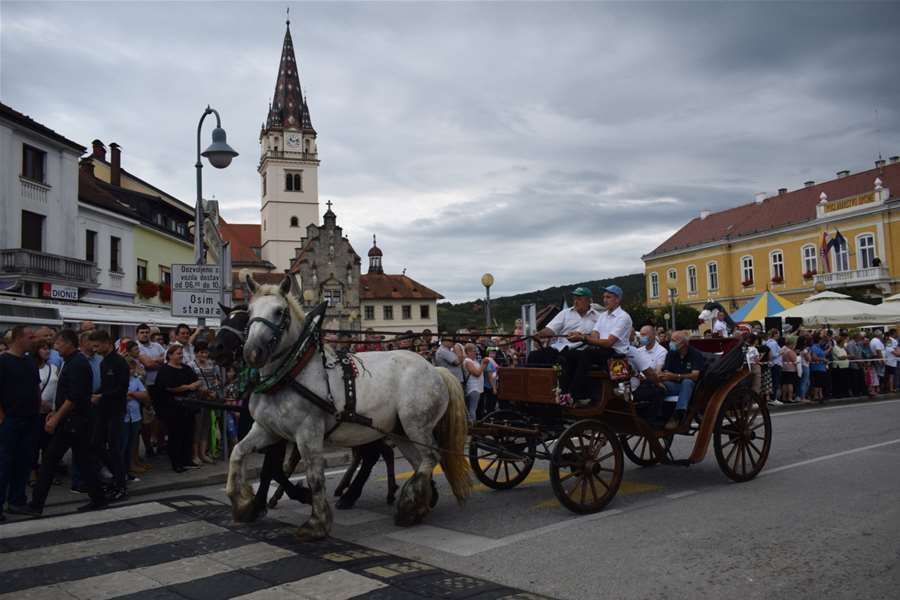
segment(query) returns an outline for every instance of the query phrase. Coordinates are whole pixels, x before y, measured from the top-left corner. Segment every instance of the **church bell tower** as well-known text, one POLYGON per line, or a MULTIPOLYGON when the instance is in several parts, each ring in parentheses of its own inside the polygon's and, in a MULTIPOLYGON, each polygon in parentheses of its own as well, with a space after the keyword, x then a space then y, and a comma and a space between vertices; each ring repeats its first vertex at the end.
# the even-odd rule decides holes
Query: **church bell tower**
POLYGON ((270 262, 280 271, 288 269, 308 225, 318 225, 319 215, 317 170, 319 165, 317 150, 316 132, 312 125, 307 100, 302 92, 288 18, 274 95, 264 124, 260 133, 260 160, 258 171, 261 177, 261 258, 270 262))

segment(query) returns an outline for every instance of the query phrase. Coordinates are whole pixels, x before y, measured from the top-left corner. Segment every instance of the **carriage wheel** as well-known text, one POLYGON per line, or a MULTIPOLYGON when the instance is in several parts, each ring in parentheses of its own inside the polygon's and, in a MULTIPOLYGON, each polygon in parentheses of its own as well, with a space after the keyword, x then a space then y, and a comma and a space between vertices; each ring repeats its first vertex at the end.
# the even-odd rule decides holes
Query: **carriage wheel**
MULTIPOLYGON (((536 441, 534 437, 519 434, 495 433, 473 437, 470 442, 468 451, 470 465, 478 480, 488 487, 498 490, 511 489, 526 479, 534 465, 536 453, 536 441), (509 454, 500 451, 500 449, 509 450, 509 454)), ((498 410, 486 416, 479 424, 486 425, 493 423, 522 427, 526 427, 530 424, 520 413, 510 410, 498 410)))
MULTIPOLYGON (((622 445, 624 453, 630 461, 639 466, 644 467, 652 466, 660 462, 661 459, 655 456, 650 442, 646 437, 638 434, 620 434, 619 439, 622 445)), ((674 436, 670 434, 658 439, 667 454, 671 446, 674 436)))
POLYGON ((550 463, 550 479, 556 498, 568 509, 576 513, 592 513, 600 511, 615 495, 621 482, 624 462, 622 446, 618 437, 604 424, 595 420, 583 420, 577 422, 565 430, 557 440, 550 463))
POLYGON ((726 476, 737 482, 747 481, 755 477, 765 465, 770 449, 772 430, 771 421, 767 404, 749 388, 740 388, 732 391, 719 411, 716 422, 713 439, 716 458, 721 469, 726 476))

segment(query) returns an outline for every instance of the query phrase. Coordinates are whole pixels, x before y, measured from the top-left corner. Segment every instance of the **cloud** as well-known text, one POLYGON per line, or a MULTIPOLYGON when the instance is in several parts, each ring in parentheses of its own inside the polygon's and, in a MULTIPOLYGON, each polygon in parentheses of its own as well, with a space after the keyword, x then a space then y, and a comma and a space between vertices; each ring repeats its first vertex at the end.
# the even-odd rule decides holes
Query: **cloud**
MULTIPOLYGON (((339 221, 362 256, 376 232, 389 271, 407 273, 455 301, 480 295, 480 274, 494 272, 497 295, 643 269, 640 257, 704 209, 717 210, 751 200, 755 192, 800 187, 805 179, 826 180, 839 170, 868 168, 880 149, 886 156, 898 153, 900 83, 892 63, 900 47, 895 31, 900 5, 893 3, 304 3, 293 6, 292 33, 303 85, 320 139, 320 201, 333 200, 339 221)), ((189 203, 193 203, 196 123, 208 103, 220 111, 230 144, 242 154, 227 170, 204 169, 204 195, 218 198, 224 215, 233 222, 259 221, 258 135, 274 85, 284 31, 282 6, 274 3, 48 3, 4 1, 0 6, 0 99, 86 146, 94 138, 123 145, 123 166, 189 203)))

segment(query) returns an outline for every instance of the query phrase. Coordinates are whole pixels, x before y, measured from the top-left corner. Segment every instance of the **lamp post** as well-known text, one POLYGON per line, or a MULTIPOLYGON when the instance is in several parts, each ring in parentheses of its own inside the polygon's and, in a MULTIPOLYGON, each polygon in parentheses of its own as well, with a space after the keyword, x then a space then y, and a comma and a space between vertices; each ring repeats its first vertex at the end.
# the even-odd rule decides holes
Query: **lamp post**
MULTIPOLYGON (((195 261, 197 265, 205 265, 204 231, 205 233, 204 219, 205 215, 202 198, 202 167, 201 156, 206 157, 213 167, 220 169, 230 166, 231 160, 239 154, 226 143, 226 132, 221 127, 221 122, 219 113, 208 105, 199 121, 197 129, 197 154, 195 167, 196 171, 197 191, 194 232, 195 261), (206 150, 201 153, 201 131, 204 120, 208 114, 215 114, 216 120, 216 127, 212 133, 212 143, 206 150)), ((205 318, 199 316, 198 321, 199 328, 205 326, 205 318)))
POLYGON ((667 285, 669 292, 670 301, 671 309, 671 329, 673 332, 676 328, 675 307, 675 301, 677 293, 677 282, 675 278, 671 277, 667 277, 667 285))
POLYGON ((490 299, 490 288, 495 281, 491 273, 485 273, 481 279, 481 284, 485 287, 486 291, 485 316, 485 328, 486 332, 491 326, 492 322, 491 318, 490 299))

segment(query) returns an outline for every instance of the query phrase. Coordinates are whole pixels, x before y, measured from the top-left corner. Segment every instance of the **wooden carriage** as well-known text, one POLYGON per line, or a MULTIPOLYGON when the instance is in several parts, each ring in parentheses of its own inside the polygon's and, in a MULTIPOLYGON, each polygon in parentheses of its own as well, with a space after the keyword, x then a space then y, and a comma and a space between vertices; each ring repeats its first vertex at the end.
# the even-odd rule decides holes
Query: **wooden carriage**
MULTIPOLYGON (((717 461, 726 476, 735 481, 746 481, 756 476, 765 465, 771 444, 771 422, 767 406, 750 387, 749 369, 744 364, 714 381, 702 374, 682 426, 676 431, 654 428, 642 414, 643 405, 632 397, 628 376, 611 378, 607 372, 591 373, 596 385, 592 405, 582 408, 560 406, 557 402, 557 371, 552 368, 500 368, 498 398, 506 407, 490 414, 473 425, 469 454, 470 463, 478 479, 487 486, 499 490, 512 488, 525 480, 537 459, 549 461, 551 485, 561 504, 576 513, 598 512, 614 497, 622 479, 625 454, 633 462, 644 467, 656 464, 689 465, 704 460, 711 440, 717 461), (671 449, 674 434, 694 437, 693 450, 687 458, 674 458, 671 449)), ((737 338, 691 339, 691 345, 716 361, 740 343, 737 338)))

